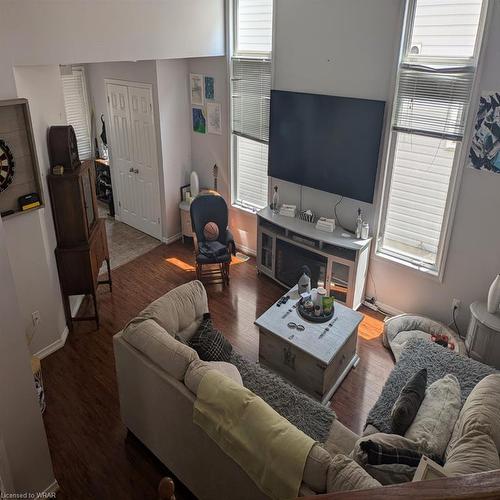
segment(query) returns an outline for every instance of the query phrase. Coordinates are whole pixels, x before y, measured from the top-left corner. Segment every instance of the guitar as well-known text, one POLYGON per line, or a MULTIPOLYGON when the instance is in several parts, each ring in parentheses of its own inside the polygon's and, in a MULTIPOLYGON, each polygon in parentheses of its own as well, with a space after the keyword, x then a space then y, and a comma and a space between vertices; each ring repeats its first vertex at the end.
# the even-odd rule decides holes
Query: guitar
POLYGON ((216 163, 213 168, 213 174, 214 180, 213 188, 217 193, 218 187, 217 183, 218 173, 218 167, 216 163))

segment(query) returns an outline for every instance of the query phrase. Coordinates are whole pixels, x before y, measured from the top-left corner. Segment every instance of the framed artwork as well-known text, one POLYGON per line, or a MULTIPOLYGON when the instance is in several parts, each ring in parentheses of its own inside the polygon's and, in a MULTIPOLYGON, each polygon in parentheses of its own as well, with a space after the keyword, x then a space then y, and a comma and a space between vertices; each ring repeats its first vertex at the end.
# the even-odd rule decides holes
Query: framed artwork
POLYGON ((195 74, 190 74, 190 85, 191 103, 192 105, 203 106, 204 104, 204 82, 203 75, 195 74))
POLYGON ((181 186, 180 191, 181 197, 181 201, 186 201, 188 196, 189 194, 190 196, 190 184, 185 184, 187 185, 181 186))
POLYGON ((214 78, 209 76, 205 76, 204 79, 204 85, 205 93, 204 95, 205 99, 209 100, 213 100, 215 97, 214 78))
POLYGON ((469 167, 479 170, 486 170, 496 173, 500 173, 500 92, 488 92, 481 95, 479 106, 474 127, 474 133, 469 153, 469 167))
POLYGON ((211 134, 215 134, 220 135, 222 134, 221 113, 221 107, 220 103, 208 102, 206 107, 207 109, 207 132, 211 134))
POLYGON ((195 132, 201 133, 204 134, 206 133, 206 120, 204 114, 204 112, 202 108, 192 108, 193 130, 195 132))

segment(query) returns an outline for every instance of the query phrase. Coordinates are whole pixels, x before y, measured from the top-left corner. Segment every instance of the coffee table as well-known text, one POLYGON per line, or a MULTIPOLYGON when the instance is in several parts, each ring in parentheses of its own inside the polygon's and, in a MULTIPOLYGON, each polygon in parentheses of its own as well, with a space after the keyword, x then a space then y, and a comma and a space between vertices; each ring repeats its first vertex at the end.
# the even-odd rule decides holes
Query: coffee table
POLYGON ((311 396, 324 404, 328 402, 351 368, 356 366, 359 361, 359 357, 356 352, 358 327, 363 318, 361 314, 335 301, 335 310, 333 318, 325 323, 313 323, 301 318, 295 307, 300 298, 296 285, 287 294, 290 298, 287 303, 280 306, 275 303, 254 322, 259 328, 259 361, 278 373, 311 396), (303 331, 292 329, 287 325, 292 322, 305 327, 303 331))

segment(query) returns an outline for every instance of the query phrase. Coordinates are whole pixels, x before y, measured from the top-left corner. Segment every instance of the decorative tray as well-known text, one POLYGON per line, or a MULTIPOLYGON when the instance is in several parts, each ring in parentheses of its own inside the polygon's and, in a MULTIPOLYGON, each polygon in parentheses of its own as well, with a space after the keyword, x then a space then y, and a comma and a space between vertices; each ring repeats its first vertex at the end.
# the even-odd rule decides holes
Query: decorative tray
POLYGON ((303 303, 303 299, 300 300, 297 306, 297 311, 300 316, 304 319, 310 322, 317 323, 323 323, 331 320, 334 315, 335 308, 333 303, 332 309, 330 313, 326 315, 322 314, 318 316, 315 316, 313 311, 310 312, 306 310, 303 303))

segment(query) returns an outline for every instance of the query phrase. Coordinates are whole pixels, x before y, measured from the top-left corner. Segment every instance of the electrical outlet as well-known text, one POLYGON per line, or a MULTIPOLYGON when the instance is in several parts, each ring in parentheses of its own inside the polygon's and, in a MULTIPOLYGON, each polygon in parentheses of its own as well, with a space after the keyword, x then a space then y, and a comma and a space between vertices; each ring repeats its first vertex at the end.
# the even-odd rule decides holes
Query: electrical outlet
POLYGON ((452 311, 454 311, 460 309, 461 305, 461 301, 458 299, 454 298, 452 301, 452 311))
POLYGON ((39 311, 35 311, 33 312, 32 313, 32 320, 33 324, 35 327, 39 324, 41 320, 41 316, 39 311))

